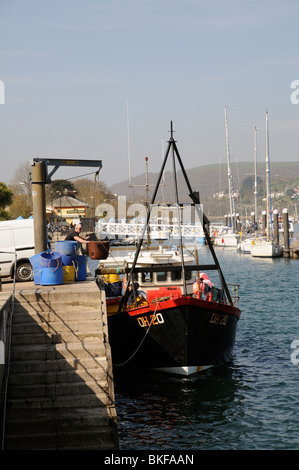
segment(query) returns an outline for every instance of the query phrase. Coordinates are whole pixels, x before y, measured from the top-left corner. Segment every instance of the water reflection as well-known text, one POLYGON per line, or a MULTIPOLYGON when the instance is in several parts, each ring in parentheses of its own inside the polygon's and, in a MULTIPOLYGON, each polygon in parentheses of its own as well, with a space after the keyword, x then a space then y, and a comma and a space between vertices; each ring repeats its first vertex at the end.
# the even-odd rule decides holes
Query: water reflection
MULTIPOLYGON (((227 450, 240 449, 299 450, 299 396, 298 377, 299 365, 292 364, 290 358, 292 352, 291 345, 293 340, 299 339, 299 318, 297 310, 299 261, 281 258, 273 260, 254 259, 247 255, 241 255, 232 250, 219 248, 216 252, 228 283, 238 282, 240 286, 240 300, 241 318, 238 325, 233 362, 226 366, 186 378, 169 376, 151 372, 139 372, 132 373, 115 371, 115 386, 120 448, 132 450, 150 449, 163 450, 227 450)), ((205 263, 206 251, 203 247, 200 251, 200 262, 205 263)))
POLYGON ((215 439, 222 439, 222 426, 226 427, 232 404, 236 413, 235 404, 236 400, 241 402, 239 386, 241 371, 228 365, 221 368, 216 368, 198 375, 184 378, 169 376, 155 372, 142 372, 137 374, 116 372, 115 377, 116 407, 117 408, 120 443, 122 449, 197 449, 214 447, 215 439))

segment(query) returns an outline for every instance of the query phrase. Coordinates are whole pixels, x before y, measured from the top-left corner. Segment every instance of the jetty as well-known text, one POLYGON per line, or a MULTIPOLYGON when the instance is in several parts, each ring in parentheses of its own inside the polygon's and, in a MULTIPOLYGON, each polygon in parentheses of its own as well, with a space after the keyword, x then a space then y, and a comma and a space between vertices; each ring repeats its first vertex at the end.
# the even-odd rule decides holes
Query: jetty
POLYGON ((283 249, 283 256, 286 257, 294 259, 299 259, 299 239, 297 238, 296 240, 292 242, 291 246, 283 249))
POLYGON ((82 449, 111 450, 118 449, 117 418, 115 406, 114 388, 111 355, 108 334, 106 305, 104 296, 91 276, 85 281, 52 286, 36 286, 33 282, 17 283, 10 281, 2 281, 2 290, 0 294, 0 336, 1 354, 0 369, 1 395, 1 426, 2 450, 37 450, 82 449))

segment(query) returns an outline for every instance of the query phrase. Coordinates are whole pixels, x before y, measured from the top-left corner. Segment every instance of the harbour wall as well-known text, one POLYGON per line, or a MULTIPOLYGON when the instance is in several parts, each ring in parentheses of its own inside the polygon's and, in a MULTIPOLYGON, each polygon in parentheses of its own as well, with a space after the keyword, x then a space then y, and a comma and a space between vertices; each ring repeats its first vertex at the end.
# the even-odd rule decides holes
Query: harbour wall
POLYGON ((3 351, 0 367, 1 393, 1 433, 3 450, 70 449, 84 449, 109 450, 118 449, 117 417, 116 413, 110 345, 108 341, 107 317, 104 294, 98 288, 92 279, 82 282, 52 286, 35 286, 33 282, 17 283, 15 295, 11 293, 13 283, 5 282, 0 297, 0 337, 3 351))

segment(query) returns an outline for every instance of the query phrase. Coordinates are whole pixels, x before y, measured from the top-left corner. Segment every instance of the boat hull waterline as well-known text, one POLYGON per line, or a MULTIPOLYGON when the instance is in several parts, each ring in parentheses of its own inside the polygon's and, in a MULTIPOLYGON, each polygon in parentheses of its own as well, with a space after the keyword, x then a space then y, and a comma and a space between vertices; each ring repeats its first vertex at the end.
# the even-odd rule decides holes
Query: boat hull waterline
POLYGON ((168 300, 154 304, 125 311, 117 312, 118 299, 107 299, 109 339, 112 353, 112 362, 115 367, 124 367, 138 369, 153 369, 163 372, 182 375, 190 375, 218 365, 222 365, 232 360, 237 324, 240 314, 239 309, 233 306, 186 296, 176 299, 168 300))

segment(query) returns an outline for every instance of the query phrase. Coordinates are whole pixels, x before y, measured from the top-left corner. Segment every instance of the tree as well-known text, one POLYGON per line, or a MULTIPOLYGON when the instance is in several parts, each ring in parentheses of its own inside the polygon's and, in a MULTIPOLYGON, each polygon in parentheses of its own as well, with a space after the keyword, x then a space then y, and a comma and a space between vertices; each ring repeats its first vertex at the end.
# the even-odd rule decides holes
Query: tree
POLYGON ((31 215, 32 211, 31 205, 27 198, 23 195, 19 193, 17 193, 13 195, 12 203, 9 207, 9 216, 11 219, 15 219, 20 216, 24 218, 28 218, 31 215))
POLYGON ((24 194, 26 198, 29 205, 31 205, 32 210, 32 199, 31 176, 31 167, 30 163, 26 162, 26 163, 21 164, 18 168, 14 173, 10 186, 14 194, 18 193, 20 194, 24 194))
MULTIPOLYGON (((247 176, 242 182, 240 196, 241 194, 241 199, 243 203, 251 203, 254 199, 254 176, 247 176)), ((264 193, 263 185, 263 181, 258 175, 257 177, 257 188, 258 196, 262 196, 264 193)))
POLYGON ((11 204, 12 200, 13 193, 11 189, 4 183, 0 182, 0 207, 3 208, 11 204))
POLYGON ((91 179, 85 178, 75 180, 74 184, 75 184, 77 191, 77 197, 85 201, 90 204, 92 204, 96 207, 101 201, 102 203, 105 198, 111 200, 116 198, 108 189, 106 184, 101 181, 96 181, 91 179))
POLYGON ((295 194, 296 194, 294 189, 292 188, 290 188, 286 190, 286 196, 290 197, 294 195, 295 194))
POLYGON ((76 188, 73 183, 67 180, 62 179, 58 179, 51 182, 51 184, 53 193, 58 193, 56 192, 63 194, 68 194, 76 192, 76 188))
POLYGON ((0 182, 0 220, 6 220, 10 217, 9 216, 8 212, 6 211, 6 207, 10 205, 12 201, 13 193, 11 189, 4 183, 0 182))

